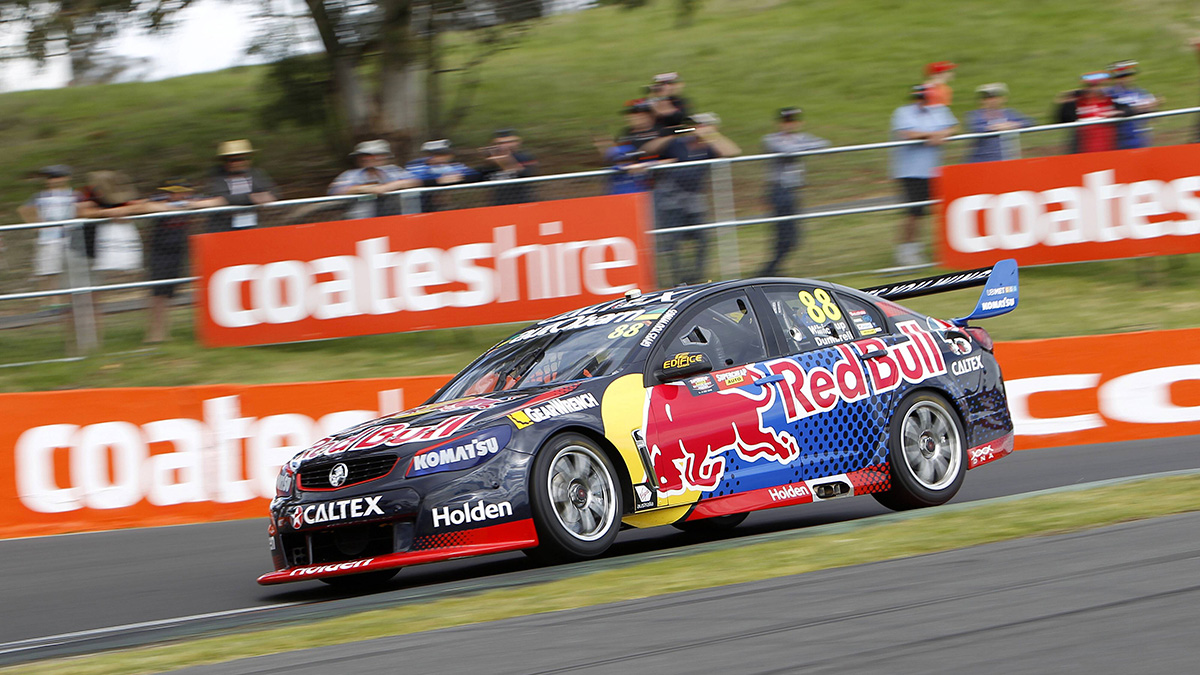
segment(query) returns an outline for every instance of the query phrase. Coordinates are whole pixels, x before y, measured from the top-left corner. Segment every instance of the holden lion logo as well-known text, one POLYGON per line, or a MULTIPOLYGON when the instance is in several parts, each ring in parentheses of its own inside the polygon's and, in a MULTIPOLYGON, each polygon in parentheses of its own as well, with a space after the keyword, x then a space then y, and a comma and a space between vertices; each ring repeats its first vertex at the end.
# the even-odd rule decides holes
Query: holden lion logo
POLYGON ((334 488, 339 487, 344 483, 348 475, 348 467, 343 463, 338 463, 330 469, 329 478, 329 484, 334 488))

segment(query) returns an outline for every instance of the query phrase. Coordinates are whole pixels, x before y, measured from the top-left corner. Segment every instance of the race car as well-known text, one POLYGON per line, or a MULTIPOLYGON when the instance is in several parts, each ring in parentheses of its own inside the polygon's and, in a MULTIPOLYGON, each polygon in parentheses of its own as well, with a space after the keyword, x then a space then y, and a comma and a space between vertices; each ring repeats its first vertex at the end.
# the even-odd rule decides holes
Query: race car
POLYGON ((408 565, 514 550, 555 562, 601 556, 623 529, 670 525, 689 531, 735 527, 751 511, 868 494, 893 510, 942 505, 957 493, 967 471, 1013 452, 1013 427, 991 337, 968 322, 1012 311, 1019 300, 1016 262, 1007 259, 989 268, 861 290, 813 280, 770 278, 712 283, 624 297, 543 320, 498 343, 455 376, 424 405, 343 430, 314 444, 281 467, 270 509, 269 543, 275 570, 257 579, 262 585, 316 579, 336 585, 378 584, 408 565), (984 287, 974 311, 961 319, 937 320, 896 304, 896 299, 978 285, 984 287))

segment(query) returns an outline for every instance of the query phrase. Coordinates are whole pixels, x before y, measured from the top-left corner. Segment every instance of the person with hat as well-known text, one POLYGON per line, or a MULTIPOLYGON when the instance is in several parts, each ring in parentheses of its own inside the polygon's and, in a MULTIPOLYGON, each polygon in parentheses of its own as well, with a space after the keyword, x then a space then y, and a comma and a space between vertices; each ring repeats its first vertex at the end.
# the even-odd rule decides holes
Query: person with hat
MULTIPOLYGON (((980 98, 980 107, 967 113, 966 128, 971 133, 1003 132, 1028 127, 1034 124, 1032 119, 1010 108, 1005 107, 1008 90, 1004 83, 997 82, 981 85, 975 89, 980 98)), ((967 162, 979 162, 998 161, 1017 157, 1018 153, 1009 148, 1005 136, 993 135, 977 138, 968 156, 967 162)))
POLYGON ((926 104, 931 105, 940 105, 951 106, 953 95, 952 89, 949 83, 954 79, 957 64, 947 61, 939 61, 927 64, 925 71, 926 78, 924 84, 928 86, 926 104))
MULTIPOLYGON (((477 169, 481 180, 490 181, 510 180, 534 175, 538 164, 536 159, 529 153, 522 149, 522 139, 513 128, 505 128, 494 131, 492 144, 482 150, 486 163, 477 169)), ((493 191, 493 205, 519 204, 534 201, 532 186, 528 182, 496 186, 493 191)))
MULTIPOLYGON (((252 166, 252 155, 255 151, 248 139, 221 142, 217 154, 221 161, 220 165, 214 169, 209 179, 207 191, 215 205, 257 206, 277 200, 275 184, 265 172, 252 166)), ((209 226, 214 232, 257 226, 257 213, 252 208, 234 213, 215 213, 209 226)))
MULTIPOLYGON (((654 174, 655 229, 669 229, 705 223, 708 211, 707 189, 709 169, 705 163, 675 168, 667 165, 654 174)), ((701 160, 737 156, 741 151, 737 145, 718 131, 719 119, 714 113, 698 113, 685 121, 685 125, 675 129, 660 155, 662 164, 697 162, 701 160)), ((705 278, 709 233, 703 230, 689 230, 684 232, 660 235, 655 238, 658 249, 663 288, 680 283, 689 284, 699 283, 705 278), (692 254, 688 261, 685 249, 691 241, 692 254)))
MULTIPOLYGON (((1136 86, 1135 82, 1138 71, 1138 62, 1130 60, 1116 62, 1110 65, 1108 71, 1111 83, 1106 92, 1116 105, 1124 109, 1131 115, 1138 115, 1158 110, 1163 101, 1146 90, 1136 86)), ((1151 146, 1150 126, 1144 121, 1136 118, 1116 123, 1116 149, 1142 148, 1151 146)))
POLYGON ((660 131, 656 126, 652 107, 643 99, 635 99, 626 102, 621 112, 625 115, 626 126, 614 140, 600 137, 594 139, 594 143, 604 160, 614 171, 610 176, 610 194, 624 194, 650 190, 652 183, 649 170, 658 163, 657 153, 649 153, 644 150, 645 144, 660 138, 660 131))
POLYGON ((690 108, 688 102, 680 94, 685 86, 682 78, 675 72, 655 74, 651 84, 647 86, 647 100, 654 113, 657 125, 664 128, 669 128, 679 126, 685 123, 690 114, 690 108))
POLYGON ((355 219, 389 215, 400 212, 382 195, 402 189, 421 186, 422 182, 409 172, 390 162, 393 157, 389 143, 382 139, 359 142, 351 156, 358 166, 340 173, 329 187, 328 193, 332 195, 352 194, 357 195, 376 195, 376 199, 354 201, 346 211, 345 218, 355 219))
MULTIPOLYGON (((898 181, 904 202, 922 202, 930 200, 930 181, 939 174, 944 142, 958 130, 958 122, 946 105, 928 103, 932 87, 926 83, 911 88, 912 102, 896 109, 891 118, 892 139, 922 141, 893 148, 891 158, 891 175, 898 181)), ((918 235, 918 220, 928 212, 925 205, 914 205, 909 208, 900 230, 899 242, 895 254, 896 264, 903 266, 922 265, 925 261, 918 235)))
MULTIPOLYGON (((24 222, 31 223, 71 220, 77 217, 77 206, 82 196, 71 187, 72 169, 68 166, 60 164, 43 167, 36 173, 44 182, 43 188, 17 209, 24 222)), ((71 248, 67 247, 69 232, 62 226, 41 227, 37 231, 37 248, 33 272, 43 290, 52 290, 64 269, 67 256, 73 254, 78 258, 72 262, 85 271, 87 265, 82 238, 71 248)))
MULTIPOLYGON (((427 187, 450 185, 478 180, 478 172, 455 159, 455 155, 450 140, 438 139, 425 142, 421 147, 422 157, 410 161, 405 168, 411 175, 427 187)), ((423 192, 421 196, 422 211, 426 212, 442 210, 445 204, 432 192, 423 192)))
MULTIPOLYGON (((1057 108, 1056 121, 1062 123, 1123 117, 1128 115, 1128 108, 1115 102, 1106 92, 1105 86, 1110 80, 1109 73, 1102 71, 1086 73, 1081 76, 1081 88, 1061 93, 1056 99, 1057 108)), ((1092 124, 1083 126, 1074 127, 1069 148, 1070 153, 1106 151, 1116 149, 1116 131, 1113 124, 1092 124)))
MULTIPOLYGON (((762 138, 764 152, 778 154, 770 162, 767 179, 767 197, 772 209, 772 216, 780 217, 798 213, 802 204, 799 190, 806 184, 804 159, 795 154, 831 146, 828 140, 801 131, 803 123, 803 111, 795 107, 786 107, 779 110, 777 116, 777 131, 762 138)), ((804 230, 794 219, 773 222, 775 233, 775 244, 772 259, 759 271, 759 276, 776 276, 783 261, 798 242, 804 230)))

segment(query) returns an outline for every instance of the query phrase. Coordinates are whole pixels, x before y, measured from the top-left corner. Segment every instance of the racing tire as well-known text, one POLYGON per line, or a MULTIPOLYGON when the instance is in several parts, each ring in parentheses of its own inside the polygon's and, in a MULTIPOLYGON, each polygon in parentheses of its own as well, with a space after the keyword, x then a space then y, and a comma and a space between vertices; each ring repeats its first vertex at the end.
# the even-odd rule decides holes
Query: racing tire
POLYGON ((388 581, 396 575, 400 570, 399 568, 348 575, 321 578, 320 581, 339 590, 354 591, 370 590, 388 581))
POLYGON ((538 451, 533 463, 530 484, 531 505, 540 546, 525 552, 535 560, 546 563, 566 562, 597 557, 605 552, 616 538, 621 527, 622 495, 617 479, 618 475, 607 455, 592 439, 577 433, 565 433, 554 437, 538 451))
POLYGON ((672 527, 684 532, 694 534, 714 534, 727 532, 737 527, 748 517, 749 513, 737 513, 690 521, 673 522, 672 527))
POLYGON ((879 503, 890 509, 899 511, 941 505, 950 500, 961 488, 967 468, 967 448, 966 437, 960 418, 951 404, 941 395, 927 390, 911 393, 902 401, 888 426, 889 470, 891 487, 887 492, 871 493, 879 503))

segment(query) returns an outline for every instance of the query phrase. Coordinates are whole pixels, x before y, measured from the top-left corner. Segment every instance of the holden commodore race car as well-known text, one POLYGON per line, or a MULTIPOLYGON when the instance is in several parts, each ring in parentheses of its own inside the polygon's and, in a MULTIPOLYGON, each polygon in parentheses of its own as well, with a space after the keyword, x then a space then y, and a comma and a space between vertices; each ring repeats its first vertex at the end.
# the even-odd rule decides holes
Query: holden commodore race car
POLYGON ((967 322, 1014 310, 1019 297, 1016 262, 1007 259, 989 269, 925 278, 862 291, 819 281, 771 278, 712 283, 624 297, 543 320, 497 344, 461 371, 424 405, 352 427, 319 441, 282 466, 270 510, 270 548, 275 569, 257 579, 264 585, 313 579, 354 586, 389 579, 401 566, 521 549, 546 560, 583 559, 603 554, 624 527, 672 525, 689 531, 735 527, 751 511, 868 494, 893 510, 935 506, 954 497, 967 471, 1013 452, 1013 424, 989 333, 967 322), (899 298, 983 285, 975 311, 962 319, 938 320, 895 304, 899 298))

